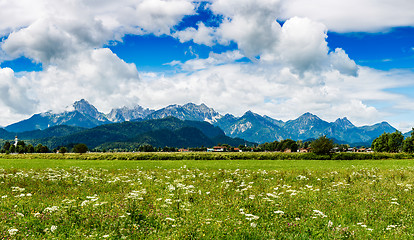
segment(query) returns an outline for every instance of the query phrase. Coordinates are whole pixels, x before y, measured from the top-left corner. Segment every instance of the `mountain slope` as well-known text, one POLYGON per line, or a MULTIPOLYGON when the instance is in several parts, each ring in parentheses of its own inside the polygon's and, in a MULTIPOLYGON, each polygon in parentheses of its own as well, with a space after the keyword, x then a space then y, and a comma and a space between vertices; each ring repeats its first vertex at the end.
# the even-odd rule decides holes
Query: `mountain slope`
POLYGON ((42 130, 52 126, 63 125, 75 126, 87 128, 95 127, 96 126, 109 123, 109 120, 105 117, 103 113, 98 112, 96 108, 83 99, 73 104, 74 111, 67 111, 60 113, 56 113, 48 112, 34 115, 28 119, 9 125, 5 129, 10 132, 22 132, 36 130, 42 130))
POLYGON ((281 140, 288 136, 282 128, 265 118, 261 116, 250 111, 247 111, 242 117, 238 118, 233 118, 227 115, 221 119, 219 119, 215 125, 216 125, 223 129, 226 134, 231 137, 236 137, 259 143, 270 142, 277 140, 281 140))
POLYGON ((114 122, 121 122, 128 121, 136 119, 143 119, 149 115, 150 114, 154 112, 154 110, 146 109, 138 105, 132 108, 122 107, 123 108, 112 109, 110 113, 105 116, 111 121, 114 122))
MULTIPOLYGON (((372 140, 385 132, 393 132, 397 130, 385 122, 380 123, 370 126, 356 127, 346 118, 340 118, 333 122, 328 122, 321 119, 317 116, 310 113, 306 113, 295 119, 285 122, 257 114, 249 111, 240 117, 236 117, 230 114, 221 115, 213 109, 208 107, 204 104, 197 105, 192 103, 182 105, 171 105, 156 111, 137 106, 133 108, 124 108, 113 109, 110 113, 106 115, 98 111, 93 105, 89 104, 85 99, 73 103, 73 110, 60 113, 47 112, 34 115, 30 118, 10 125, 5 128, 11 135, 27 131, 40 130, 46 129, 49 127, 63 125, 76 126, 86 128, 92 128, 114 122, 121 123, 127 121, 140 121, 157 119, 161 119, 167 117, 174 117, 182 120, 195 121, 192 126, 197 128, 210 138, 215 138, 211 134, 218 134, 218 130, 213 130, 208 127, 212 132, 204 132, 202 126, 203 123, 210 123, 222 129, 227 136, 243 138, 248 141, 261 143, 266 142, 271 142, 288 138, 295 140, 315 139, 322 135, 335 139, 340 142, 355 143, 366 143, 368 146, 372 140)), ((6 132, 1 134, 8 136, 6 132)))
POLYGON ((148 115, 145 119, 149 120, 150 119, 159 119, 164 118, 170 116, 175 117, 182 120, 205 121, 211 123, 215 122, 222 117, 219 113, 215 111, 211 108, 209 108, 204 104, 198 105, 191 103, 189 103, 182 106, 180 105, 171 105, 156 111, 148 115))
POLYGON ((135 145, 150 144, 154 146, 161 147, 167 146, 172 147, 192 147, 211 146, 215 144, 215 138, 219 138, 222 144, 225 140, 232 141, 232 143, 245 144, 246 140, 226 138, 222 130, 208 123, 200 123, 189 121, 183 121, 173 117, 163 118, 164 119, 149 120, 138 122, 127 122, 102 125, 91 129, 87 129, 67 136, 41 139, 36 142, 44 144, 51 148, 62 146, 70 146, 76 143, 84 143, 90 148, 94 148, 100 146, 110 146, 114 143, 122 145, 135 145))

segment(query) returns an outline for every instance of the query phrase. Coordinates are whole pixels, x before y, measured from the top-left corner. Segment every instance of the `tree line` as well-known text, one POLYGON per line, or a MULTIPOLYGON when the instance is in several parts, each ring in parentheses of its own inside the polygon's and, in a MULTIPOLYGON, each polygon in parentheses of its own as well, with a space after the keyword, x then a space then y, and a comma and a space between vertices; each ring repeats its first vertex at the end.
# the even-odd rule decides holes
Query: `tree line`
MULTIPOLYGON (((26 145, 25 141, 19 140, 16 145, 6 141, 0 151, 0 153, 10 154, 13 153, 23 154, 26 153, 52 153, 50 152, 58 153, 58 152, 63 154, 68 152, 68 151, 67 147, 53 148, 55 149, 51 150, 46 146, 41 144, 36 145, 35 147, 31 144, 26 145)), ((77 153, 85 153, 88 151, 88 147, 84 144, 80 143, 75 145, 71 149, 72 152, 77 153)))
POLYGON ((397 130, 396 132, 392 133, 384 133, 377 138, 373 140, 371 148, 376 152, 384 152, 395 153, 399 152, 414 153, 414 127, 412 132, 411 130, 411 136, 408 137, 404 139, 404 137, 402 133, 401 132, 397 130))

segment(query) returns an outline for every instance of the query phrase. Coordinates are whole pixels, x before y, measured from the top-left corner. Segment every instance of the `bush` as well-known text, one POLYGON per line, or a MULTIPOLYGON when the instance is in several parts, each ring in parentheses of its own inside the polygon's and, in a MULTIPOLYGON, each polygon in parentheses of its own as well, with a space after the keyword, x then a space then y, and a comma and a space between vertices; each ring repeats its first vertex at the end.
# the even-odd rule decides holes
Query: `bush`
POLYGON ((313 141, 310 145, 313 153, 320 155, 325 154, 329 154, 334 145, 333 140, 330 139, 325 136, 322 136, 317 139, 313 141))
POLYGON ((73 152, 76 153, 83 154, 81 153, 86 153, 88 151, 88 147, 85 144, 81 143, 80 144, 76 144, 73 149, 73 152))

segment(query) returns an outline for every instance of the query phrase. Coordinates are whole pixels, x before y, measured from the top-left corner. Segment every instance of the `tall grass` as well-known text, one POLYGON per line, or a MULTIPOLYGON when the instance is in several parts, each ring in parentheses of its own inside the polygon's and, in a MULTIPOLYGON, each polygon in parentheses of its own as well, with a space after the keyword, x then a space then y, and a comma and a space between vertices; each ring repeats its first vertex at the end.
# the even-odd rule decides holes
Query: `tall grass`
POLYGON ((12 169, 0 169, 0 238, 7 239, 414 239, 413 199, 414 169, 342 169, 325 171, 317 170, 252 170, 234 169, 211 170, 191 169, 183 166, 178 169, 126 170, 84 169, 79 168, 26 170, 12 169))

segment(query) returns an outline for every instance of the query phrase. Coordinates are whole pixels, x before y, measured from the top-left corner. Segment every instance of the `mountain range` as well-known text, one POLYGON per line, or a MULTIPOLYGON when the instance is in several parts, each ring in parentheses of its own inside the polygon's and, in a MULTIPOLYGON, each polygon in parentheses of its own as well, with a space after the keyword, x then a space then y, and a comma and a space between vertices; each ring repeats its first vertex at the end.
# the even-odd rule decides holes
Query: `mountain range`
POLYGON ((112 123, 137 122, 174 117, 178 119, 183 120, 206 122, 222 129, 227 136, 234 138, 241 138, 251 142, 261 143, 290 138, 294 140, 304 140, 315 139, 322 135, 332 138, 339 143, 370 145, 373 139, 385 132, 393 132, 397 130, 386 122, 382 122, 369 126, 358 127, 352 124, 346 117, 340 118, 333 122, 328 122, 321 119, 317 116, 310 113, 306 113, 293 120, 283 121, 264 116, 248 111, 242 117, 237 117, 230 114, 223 115, 210 108, 204 104, 198 105, 191 103, 183 105, 171 105, 157 110, 153 110, 139 106, 129 108, 127 107, 112 109, 110 113, 106 114, 100 112, 92 105, 83 99, 73 104, 73 110, 59 113, 47 112, 34 115, 28 119, 10 125, 4 128, 8 132, 22 132, 38 130, 44 130, 54 126, 68 125, 83 128, 91 128, 112 123))
MULTIPOLYGON (((136 149, 143 145, 149 144, 156 147, 203 147, 201 146, 210 147, 219 144, 228 144, 233 146, 246 145, 251 145, 255 144, 239 138, 233 138, 226 136, 221 129, 206 122, 184 120, 180 120, 174 117, 165 117, 167 118, 140 121, 136 122, 132 121, 127 121, 120 123, 106 124, 91 128, 84 128, 73 126, 60 125, 51 127, 44 130, 36 130, 19 133, 19 139, 24 140, 33 145, 41 144, 47 146, 51 149, 63 146, 72 147, 77 143, 84 143, 91 149, 95 148, 104 149, 127 149, 131 150, 136 149)), ((13 139, 15 133, 11 133, 1 128, 0 133, 0 138, 7 139, 13 139)))

